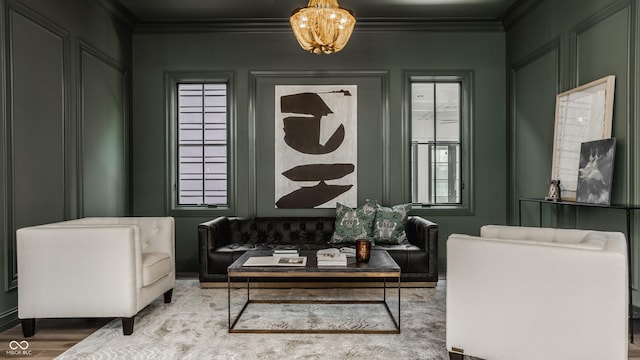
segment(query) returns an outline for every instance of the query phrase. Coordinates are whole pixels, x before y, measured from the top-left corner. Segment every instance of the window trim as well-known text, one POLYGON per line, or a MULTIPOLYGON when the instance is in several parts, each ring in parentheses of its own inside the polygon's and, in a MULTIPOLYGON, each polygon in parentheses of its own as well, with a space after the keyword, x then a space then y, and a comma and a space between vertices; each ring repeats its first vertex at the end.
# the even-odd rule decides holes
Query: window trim
POLYGON ((443 205, 435 204, 412 203, 412 210, 417 215, 423 214, 434 215, 470 215, 474 214, 473 151, 473 135, 474 120, 473 115, 474 103, 474 70, 412 70, 403 72, 403 128, 404 140, 403 152, 404 196, 407 202, 412 202, 412 187, 411 146, 412 141, 411 124, 412 105, 411 86, 413 82, 461 82, 461 117, 460 152, 461 160, 460 177, 461 185, 460 204, 447 204, 443 205))
POLYGON ((237 175, 236 156, 237 152, 236 143, 236 126, 235 91, 236 87, 234 71, 202 71, 200 72, 166 72, 164 78, 166 131, 165 132, 166 164, 165 168, 166 178, 166 185, 165 202, 169 215, 191 216, 216 215, 227 215, 232 214, 236 203, 236 183, 237 175), (227 87, 227 194, 228 205, 224 206, 212 206, 178 205, 177 193, 178 185, 178 158, 178 125, 177 121, 178 111, 178 87, 179 83, 225 83, 227 87))

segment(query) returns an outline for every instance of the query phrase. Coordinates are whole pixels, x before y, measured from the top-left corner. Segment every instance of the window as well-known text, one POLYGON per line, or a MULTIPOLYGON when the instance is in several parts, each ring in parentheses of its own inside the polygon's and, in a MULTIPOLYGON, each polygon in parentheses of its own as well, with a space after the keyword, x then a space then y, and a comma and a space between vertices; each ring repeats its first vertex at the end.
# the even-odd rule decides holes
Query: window
POLYGON ((464 186, 468 181, 469 158, 470 108, 469 100, 471 76, 467 72, 456 75, 424 75, 412 74, 407 77, 408 105, 410 132, 410 181, 411 199, 414 204, 433 206, 468 207, 469 195, 464 186))
POLYGON ((171 187, 170 204, 172 210, 193 210, 214 208, 229 209, 231 201, 230 197, 231 149, 229 140, 231 132, 231 116, 229 96, 232 76, 228 74, 213 74, 209 77, 189 73, 185 74, 167 74, 166 88, 169 105, 168 125, 170 130, 169 142, 171 150, 168 167, 171 187))
POLYGON ((227 205, 227 83, 179 83, 178 88, 178 192, 177 205, 227 205))

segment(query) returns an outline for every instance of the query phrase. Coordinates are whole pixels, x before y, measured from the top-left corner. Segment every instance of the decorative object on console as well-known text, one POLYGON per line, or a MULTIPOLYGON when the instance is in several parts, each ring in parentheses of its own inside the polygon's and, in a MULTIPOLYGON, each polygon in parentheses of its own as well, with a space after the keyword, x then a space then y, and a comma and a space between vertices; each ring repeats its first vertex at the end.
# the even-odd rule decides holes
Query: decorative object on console
POLYGON ((403 244, 407 243, 406 235, 404 231, 409 211, 411 208, 411 204, 403 204, 390 207, 385 207, 378 205, 373 226, 373 243, 396 244, 403 244))
POLYGON ((562 93, 558 94, 556 98, 556 108, 551 179, 561 180, 562 195, 564 199, 574 201, 576 197, 578 168, 580 155, 580 144, 584 142, 611 138, 615 81, 615 76, 610 75, 562 93))
POLYGON ((315 54, 331 54, 342 50, 349 40, 355 25, 356 21, 351 10, 345 9, 340 7, 337 0, 309 0, 307 7, 294 10, 290 18, 290 24, 298 42, 303 49, 315 54))
POLYGON ((578 177, 576 201, 581 202, 610 205, 613 172, 616 142, 615 138, 585 142, 581 144, 580 160, 578 177))
POLYGON ((548 193, 546 197, 545 195, 545 200, 558 202, 562 201, 561 196, 560 180, 550 180, 549 185, 548 193))
POLYGON ((362 239, 358 239, 356 242, 356 260, 357 262, 361 262, 368 263, 370 258, 371 245, 371 241, 370 240, 362 239))
POLYGON ((355 244, 357 239, 366 238, 371 238, 373 225, 377 209, 377 202, 372 200, 368 200, 363 206, 356 209, 353 209, 340 203, 336 203, 336 211, 335 230, 329 242, 331 244, 355 244))
POLYGON ((357 200, 357 85, 275 85, 275 137, 274 141, 275 159, 275 207, 280 208, 334 208, 337 201, 355 208, 357 200), (314 182, 314 186, 301 186, 301 182, 314 182))

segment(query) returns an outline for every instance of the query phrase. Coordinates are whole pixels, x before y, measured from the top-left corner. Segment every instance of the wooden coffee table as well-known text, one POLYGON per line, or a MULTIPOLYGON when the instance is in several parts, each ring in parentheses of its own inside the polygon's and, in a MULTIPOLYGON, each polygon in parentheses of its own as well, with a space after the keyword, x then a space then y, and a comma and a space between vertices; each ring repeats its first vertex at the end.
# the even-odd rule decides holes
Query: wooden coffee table
POLYGON ((315 251, 300 251, 300 256, 307 256, 307 262, 305 267, 282 267, 276 266, 254 267, 243 267, 244 262, 251 256, 271 256, 271 251, 252 250, 246 252, 232 264, 228 268, 228 329, 230 333, 357 333, 396 334, 400 333, 400 279, 401 269, 385 250, 372 250, 369 263, 357 263, 354 259, 350 259, 347 266, 317 267, 315 251), (322 304, 383 304, 395 326, 395 329, 255 329, 236 329, 235 326, 250 303, 288 304, 303 304, 307 303, 322 304), (381 300, 346 300, 342 299, 330 300, 313 299, 309 300, 289 300, 285 299, 263 300, 252 300, 250 293, 251 288, 250 283, 252 279, 268 279, 270 278, 354 278, 379 279, 383 281, 382 296, 381 300), (246 301, 237 316, 232 321, 231 310, 231 283, 233 278, 246 278, 246 301), (387 302, 387 279, 393 279, 397 284, 398 299, 397 318, 393 314, 387 302))

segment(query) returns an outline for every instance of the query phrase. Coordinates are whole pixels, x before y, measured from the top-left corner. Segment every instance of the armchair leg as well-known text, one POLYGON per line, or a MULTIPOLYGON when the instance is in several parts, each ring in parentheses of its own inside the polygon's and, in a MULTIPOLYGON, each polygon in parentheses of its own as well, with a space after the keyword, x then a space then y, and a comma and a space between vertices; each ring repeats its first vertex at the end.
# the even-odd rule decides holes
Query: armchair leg
POLYGON ((133 333, 134 323, 134 317, 127 318, 123 317, 122 319, 123 333, 125 335, 130 335, 133 333))
POLYGON ((25 337, 30 337, 34 335, 35 329, 35 318, 29 318, 27 319, 21 319, 22 329, 24 338, 25 337))
POLYGON ((172 299, 173 288, 164 293, 164 303, 171 303, 172 299))
POLYGON ((449 359, 452 360, 463 360, 464 356, 464 355, 459 353, 449 352, 449 359))

